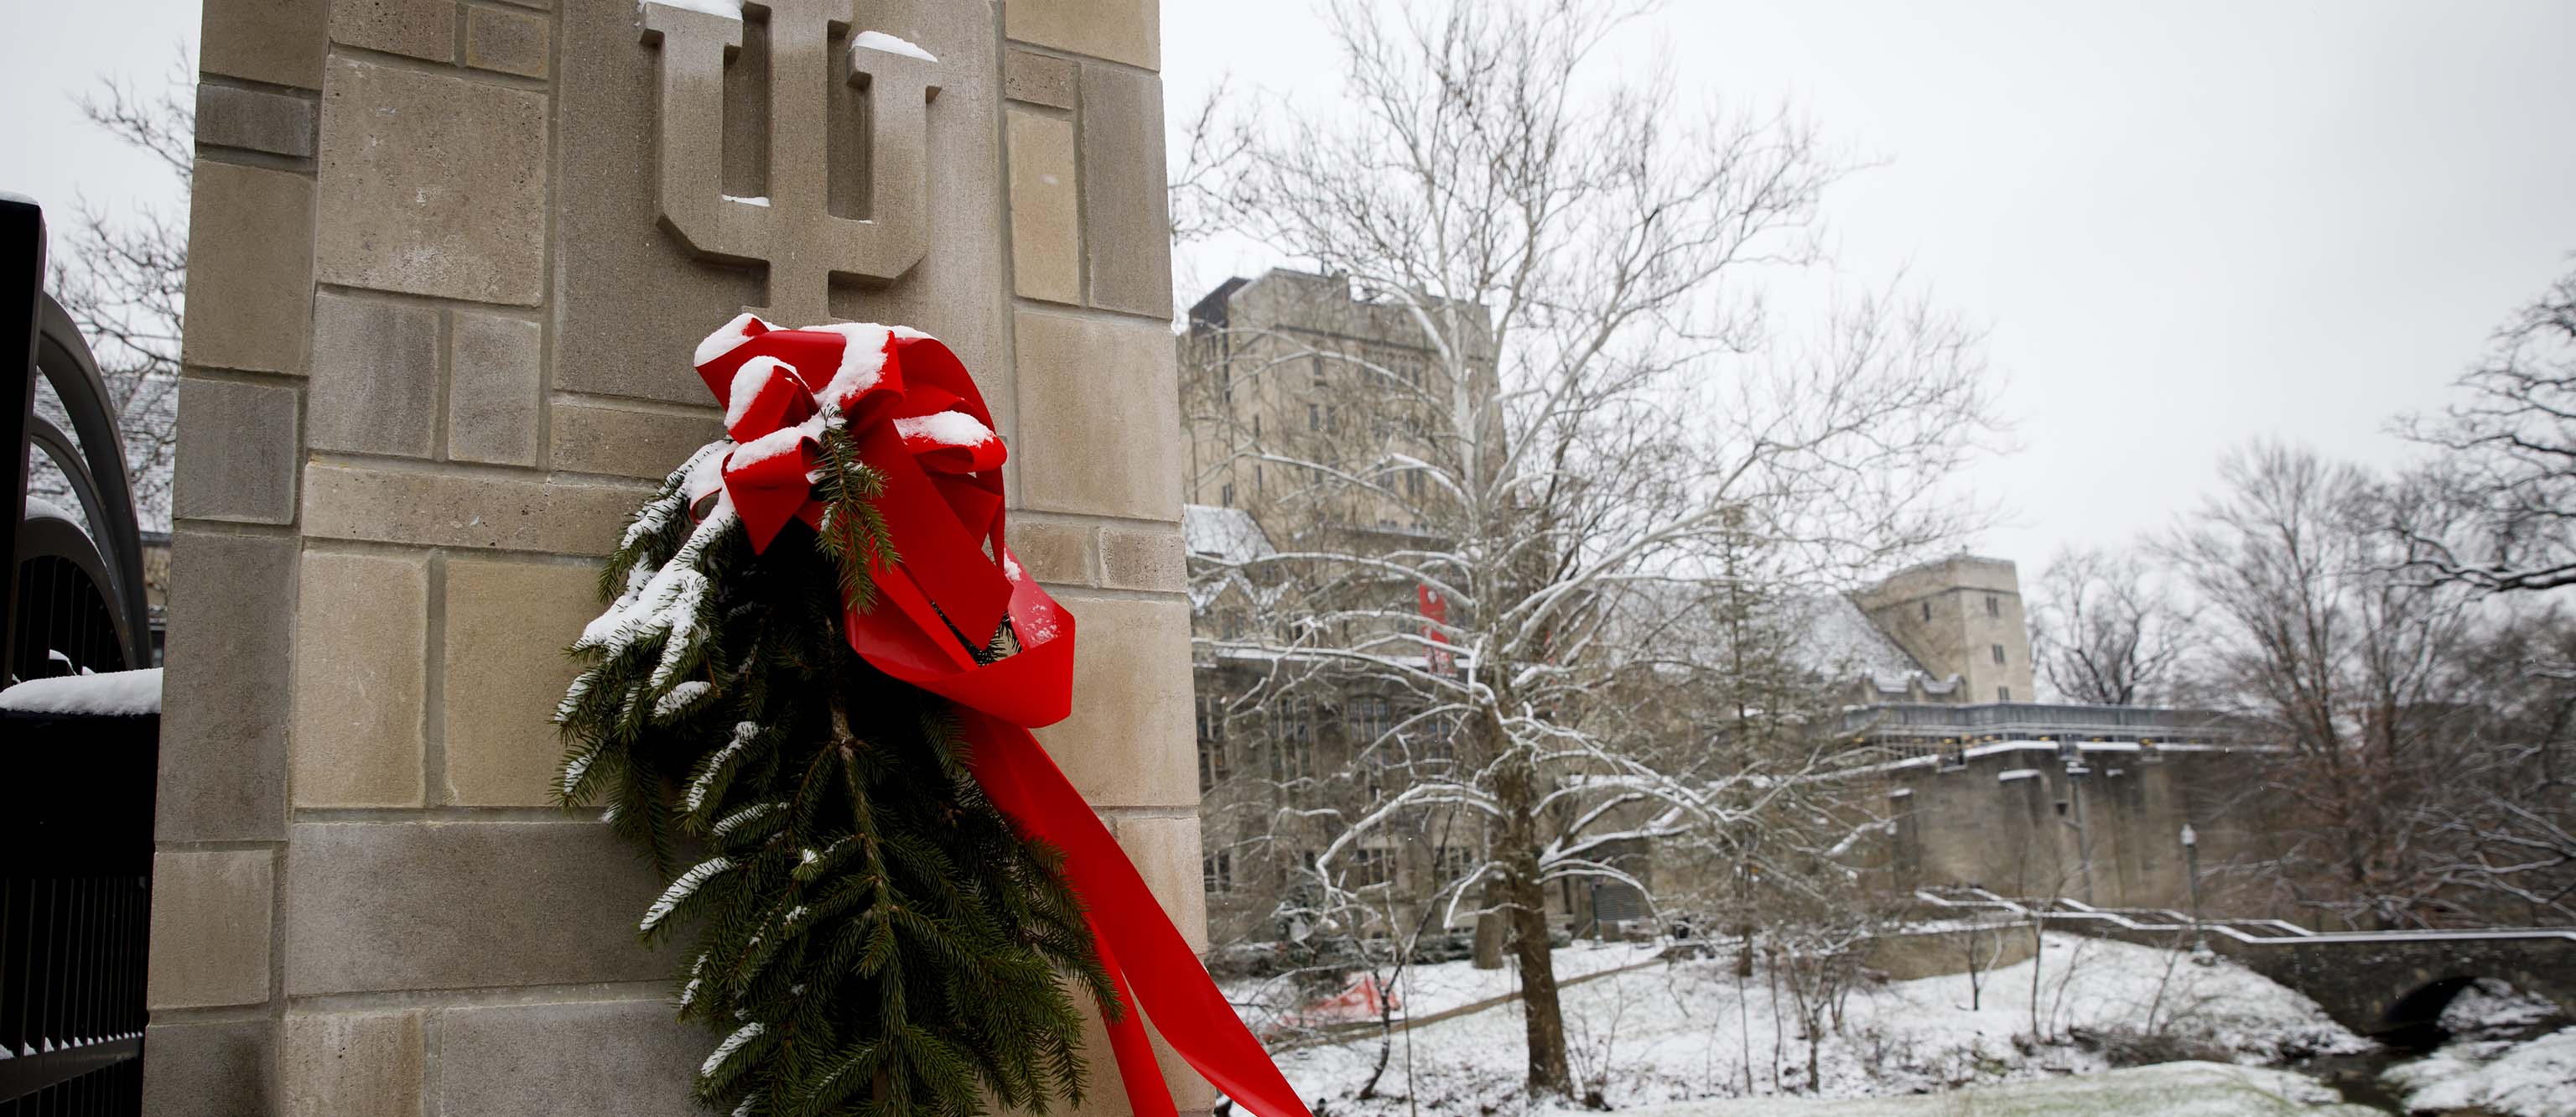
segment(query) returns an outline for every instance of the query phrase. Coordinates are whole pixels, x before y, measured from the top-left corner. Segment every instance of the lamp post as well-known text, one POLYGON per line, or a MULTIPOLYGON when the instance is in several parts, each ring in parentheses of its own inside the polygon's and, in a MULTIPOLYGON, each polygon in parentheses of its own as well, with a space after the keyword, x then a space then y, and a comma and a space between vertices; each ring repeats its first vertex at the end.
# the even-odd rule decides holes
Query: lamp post
POLYGON ((2197 853, 2197 836, 2194 828, 2186 821, 2180 833, 2180 841, 2186 854, 2187 871, 2196 953, 2206 951, 2198 882, 2197 853))

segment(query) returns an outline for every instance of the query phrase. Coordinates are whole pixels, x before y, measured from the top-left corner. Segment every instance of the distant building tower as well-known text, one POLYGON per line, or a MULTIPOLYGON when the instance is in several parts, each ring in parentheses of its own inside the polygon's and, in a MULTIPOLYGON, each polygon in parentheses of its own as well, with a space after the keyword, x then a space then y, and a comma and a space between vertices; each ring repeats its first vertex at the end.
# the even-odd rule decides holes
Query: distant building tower
POLYGON ((1968 702, 2027 702, 2036 700, 2032 652, 2015 564, 2007 560, 1959 555, 1909 568, 1853 595, 1855 603, 1934 678, 1955 675, 1966 685, 1968 702))

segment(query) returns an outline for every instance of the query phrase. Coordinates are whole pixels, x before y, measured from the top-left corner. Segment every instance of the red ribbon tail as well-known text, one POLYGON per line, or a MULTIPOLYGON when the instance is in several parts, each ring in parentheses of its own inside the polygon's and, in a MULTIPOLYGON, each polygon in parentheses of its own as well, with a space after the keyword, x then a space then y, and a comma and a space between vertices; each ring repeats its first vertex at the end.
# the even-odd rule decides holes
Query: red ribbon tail
POLYGON ((991 801, 1031 835, 1061 850, 1070 883, 1083 900, 1103 958, 1132 1010, 1109 1033, 1134 1110, 1141 1115, 1165 1115, 1174 1110, 1138 1017, 1150 1018, 1167 1044, 1238 1107, 1257 1117, 1309 1117, 1308 1109, 1212 981, 1196 954, 1092 809, 1025 728, 961 708, 972 747, 972 770, 991 801))
POLYGON ((1111 1048, 1134 1117, 1177 1117, 1176 1104, 1162 1075, 1133 992, 1125 975, 1094 919, 1090 921, 1099 955, 1125 1011, 1116 1019, 1105 1024, 1111 1048))

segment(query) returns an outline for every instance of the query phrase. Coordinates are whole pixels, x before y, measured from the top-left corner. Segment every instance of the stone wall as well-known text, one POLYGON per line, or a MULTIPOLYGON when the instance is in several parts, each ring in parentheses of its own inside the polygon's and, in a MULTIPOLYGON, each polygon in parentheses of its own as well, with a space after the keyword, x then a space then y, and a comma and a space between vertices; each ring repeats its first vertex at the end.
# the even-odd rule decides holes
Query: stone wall
MULTIPOLYGON (((695 339, 743 307, 777 304, 761 266, 691 253, 656 210, 659 47, 641 35, 635 0, 206 0, 186 340, 146 1064, 147 1111, 164 1116, 262 1114, 690 1113, 685 1077, 712 1040, 669 1022, 671 956, 637 947, 631 927, 657 882, 597 824, 545 806, 558 749, 546 717, 571 668, 559 651, 592 612, 595 562, 647 485, 718 428, 687 359, 695 339)), ((859 3, 854 24, 906 37, 939 57, 927 118, 925 256, 892 281, 819 292, 837 317, 910 323, 946 338, 978 375, 1013 450, 1014 540, 1024 560, 1084 622, 1076 716, 1041 737, 1104 815, 1186 932, 1201 927, 1187 652, 1155 0, 859 3)), ((752 32, 725 77, 724 191, 759 195, 773 152, 762 87, 771 59, 759 14, 785 19, 821 0, 754 1, 752 32)), ((835 204, 865 191, 854 144, 831 138, 798 157, 829 160, 835 204)), ((1211 1105, 1205 1085, 1176 1072, 1183 1111, 1211 1105)), ((852 91, 828 108, 843 136, 865 100, 852 91)), ((1105 1079, 1090 1110, 1125 1111, 1105 1079)))
POLYGON ((2152 755, 2133 744, 2089 743, 2078 746, 2086 768, 2080 796, 2055 744, 2013 742, 1969 747, 1961 764, 1943 767, 1930 757, 1890 774, 1889 814, 1896 824, 1888 852, 1892 886, 1902 891, 1925 886, 1977 885, 2007 896, 2059 896, 2086 900, 2085 852, 2089 846, 2090 902, 2103 907, 2185 908, 2191 899, 2179 834, 2186 821, 2199 833, 2203 904, 2212 915, 2270 916, 2269 903, 2239 890, 2230 864, 2260 860, 2271 848, 2259 800, 2256 755, 2205 746, 2164 746, 2152 755), (2080 799, 2083 841, 2073 825, 2080 799))

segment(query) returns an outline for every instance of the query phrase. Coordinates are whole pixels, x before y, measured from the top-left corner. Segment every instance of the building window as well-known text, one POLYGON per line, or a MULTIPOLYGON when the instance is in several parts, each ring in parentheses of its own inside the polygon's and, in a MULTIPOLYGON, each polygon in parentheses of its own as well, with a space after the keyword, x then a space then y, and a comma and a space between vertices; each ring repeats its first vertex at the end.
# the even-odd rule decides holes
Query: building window
POLYGON ((1255 440, 1259 440, 1262 434, 1262 420, 1260 414, 1253 415, 1252 434, 1255 440))
POLYGON ((1204 890, 1211 895, 1230 893, 1232 888, 1231 856, 1229 850, 1219 850, 1203 857, 1203 880, 1204 890))
POLYGON ((2013 699, 2011 693, 2009 686, 2000 686, 1998 689, 1998 701, 2009 702, 2013 699))
POLYGON ((1374 848, 1361 848, 1353 851, 1350 871, 1345 878, 1345 887, 1355 889, 1387 884, 1389 862, 1388 851, 1374 848))
POLYGON ((1405 488, 1408 498, 1417 500, 1422 496, 1423 488, 1423 482, 1422 473, 1418 468, 1407 472, 1405 476, 1405 488))
POLYGON ((1256 493, 1266 492, 1266 483, 1263 468, 1260 463, 1255 463, 1256 493))
POLYGON ((1932 608, 1928 598, 1920 603, 1920 613, 1922 621, 1929 622, 1932 618, 1932 608))
POLYGON ((1307 407, 1310 431, 1320 431, 1322 427, 1321 410, 1319 405, 1310 403, 1307 407))
POLYGON ((1222 506, 1233 507, 1234 488, 1230 481, 1221 485, 1220 490, 1220 501, 1222 506))
POLYGON ((1479 861, 1473 850, 1458 846, 1442 846, 1435 855, 1435 886, 1447 887, 1463 880, 1478 868, 1479 861))
POLYGON ((2000 599, 1998 595, 1992 594, 1986 594, 1984 600, 1986 611, 1989 617, 2000 617, 2000 599))
POLYGON ((1328 431, 1337 433, 1339 429, 1338 418, 1338 409, 1336 405, 1326 405, 1324 409, 1324 427, 1328 431))
POLYGON ((1991 655, 1994 663, 1999 665, 2007 663, 2006 652, 2004 646, 2000 644, 1992 644, 1991 649, 1991 655))
POLYGON ((1312 775, 1313 727, 1310 705, 1304 699, 1291 699, 1283 708, 1272 752, 1272 773, 1274 780, 1282 783, 1307 778, 1312 775))
POLYGON ((1203 792, 1230 777, 1230 767, 1224 740, 1225 702, 1220 696, 1199 696, 1195 702, 1201 783, 1203 792))
POLYGON ((1313 386, 1319 389, 1327 387, 1327 378, 1325 357, 1321 354, 1317 354, 1310 357, 1313 386))
POLYGON ((1392 726, 1392 709, 1390 699, 1380 695, 1361 695, 1350 699, 1346 712, 1353 747, 1365 748, 1385 735, 1392 726))

